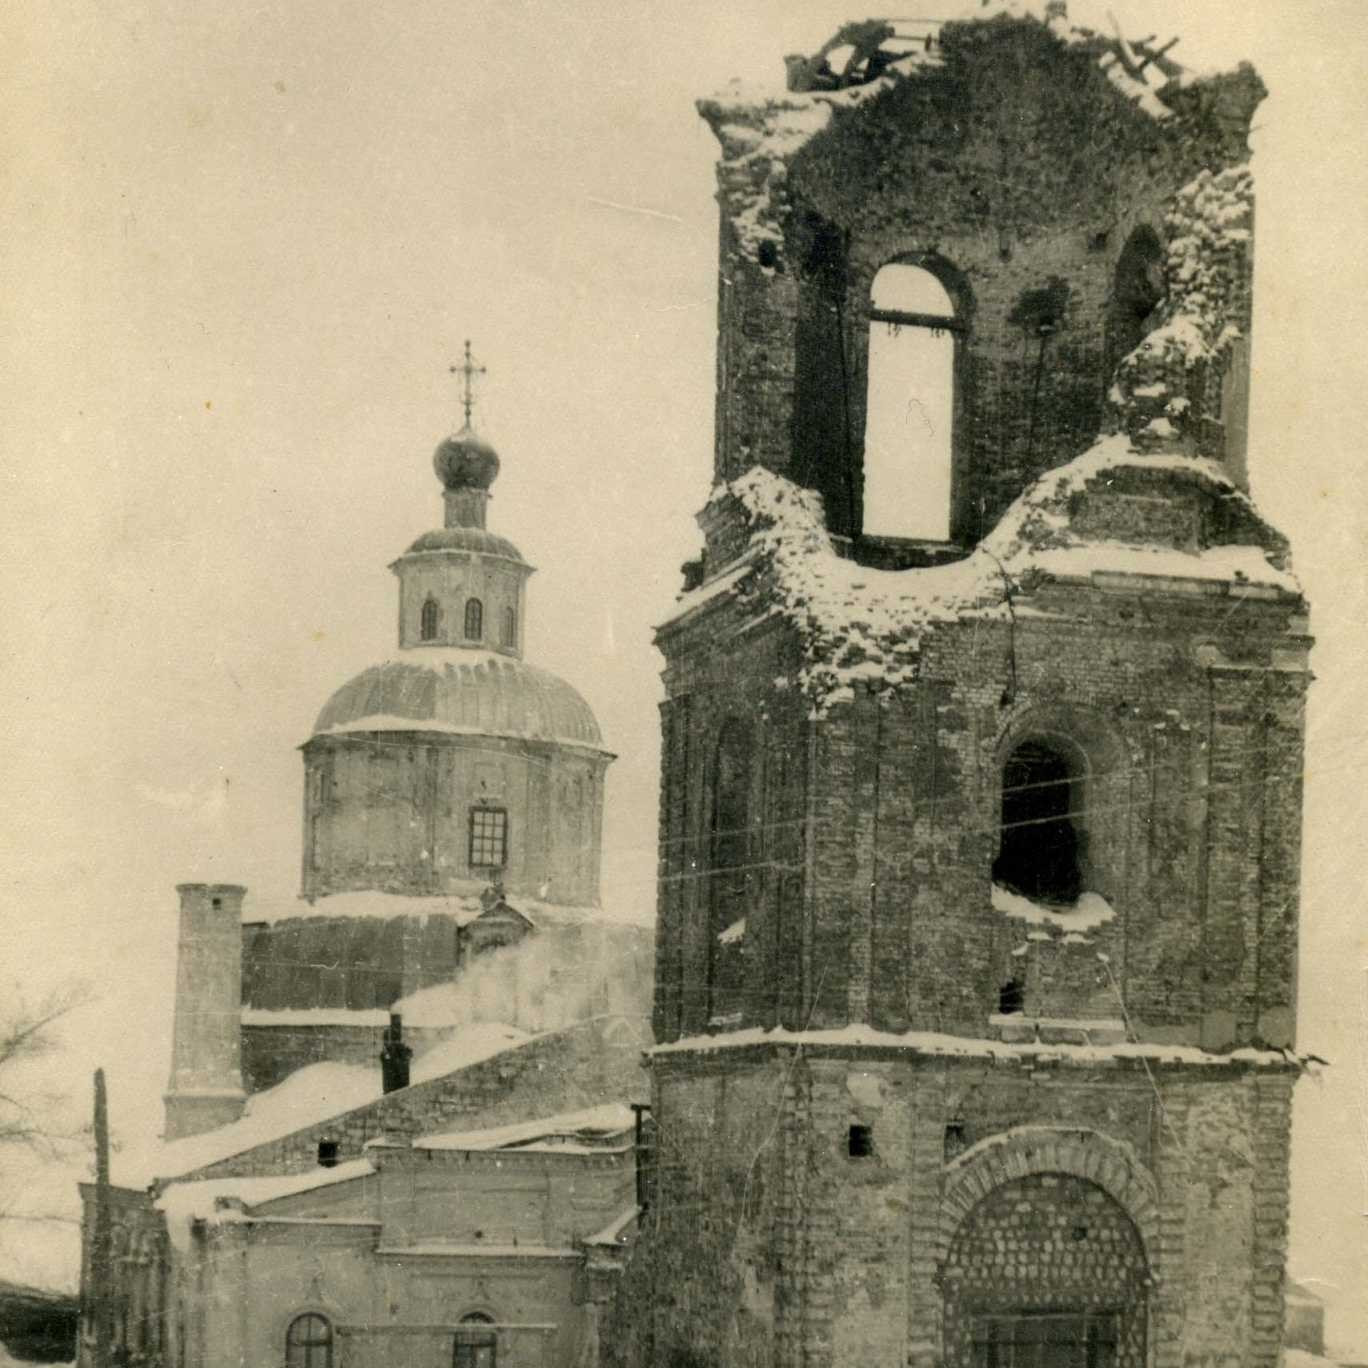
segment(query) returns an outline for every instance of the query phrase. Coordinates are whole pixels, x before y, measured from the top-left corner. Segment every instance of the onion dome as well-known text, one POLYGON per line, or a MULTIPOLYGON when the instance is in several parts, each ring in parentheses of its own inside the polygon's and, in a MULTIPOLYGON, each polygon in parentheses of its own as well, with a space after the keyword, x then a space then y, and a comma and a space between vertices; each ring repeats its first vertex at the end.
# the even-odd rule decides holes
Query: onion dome
POLYGON ((368 668, 337 690, 320 712, 314 728, 314 735, 382 731, 411 731, 507 737, 604 750, 599 726, 588 704, 573 687, 555 675, 516 658, 485 650, 424 648, 368 668))
POLYGON ((477 434, 468 422, 459 432, 445 439, 436 449, 433 462, 435 471, 444 488, 450 491, 469 489, 487 491, 497 476, 500 468, 499 458, 493 447, 477 434))

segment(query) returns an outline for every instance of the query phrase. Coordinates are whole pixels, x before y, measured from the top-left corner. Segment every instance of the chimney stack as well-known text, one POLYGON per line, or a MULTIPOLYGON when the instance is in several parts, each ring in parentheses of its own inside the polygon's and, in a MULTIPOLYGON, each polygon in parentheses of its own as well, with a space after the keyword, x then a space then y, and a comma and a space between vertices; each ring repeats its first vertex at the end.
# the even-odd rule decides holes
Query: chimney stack
POLYGON ((222 884, 181 884, 177 889, 180 899, 178 961, 173 1034, 173 1060, 165 1104, 165 1139, 172 1140, 212 1130, 239 1118, 245 1101, 241 1072, 241 914, 245 887, 222 884))
POLYGON ((410 1083, 410 1061, 413 1050, 403 1042, 403 1032, 402 1015, 391 1012, 388 1026, 385 1031, 383 1047, 380 1056, 382 1067, 382 1087, 385 1094, 408 1087, 410 1083))

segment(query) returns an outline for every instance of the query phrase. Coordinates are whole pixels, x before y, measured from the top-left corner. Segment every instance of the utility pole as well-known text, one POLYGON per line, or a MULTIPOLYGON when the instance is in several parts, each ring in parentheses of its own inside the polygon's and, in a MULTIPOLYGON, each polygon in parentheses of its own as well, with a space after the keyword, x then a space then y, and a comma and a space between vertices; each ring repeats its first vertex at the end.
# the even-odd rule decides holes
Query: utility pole
POLYGON ((112 1243, 109 1161, 109 1143, 106 1088, 103 1070, 97 1069, 94 1076, 94 1133, 96 1158, 95 1205, 89 1276, 89 1310, 93 1342, 93 1368, 111 1368, 110 1288, 112 1243))

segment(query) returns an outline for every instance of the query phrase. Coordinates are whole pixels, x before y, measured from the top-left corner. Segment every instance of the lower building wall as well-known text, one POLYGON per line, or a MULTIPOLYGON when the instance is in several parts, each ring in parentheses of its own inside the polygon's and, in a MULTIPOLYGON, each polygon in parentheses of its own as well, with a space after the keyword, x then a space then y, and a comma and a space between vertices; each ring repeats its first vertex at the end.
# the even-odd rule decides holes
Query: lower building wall
POLYGON ((179 1285, 188 1333, 183 1368, 266 1368, 286 1362, 286 1339, 291 1323, 304 1314, 325 1317, 332 1335, 332 1368, 390 1368, 397 1362, 413 1368, 451 1368, 459 1324, 468 1314, 488 1317, 500 1368, 543 1368, 572 1364, 587 1318, 574 1297, 579 1260, 403 1257, 375 1253, 376 1231, 357 1228, 230 1226, 215 1227, 205 1245, 182 1264, 179 1285))
POLYGON ((1101 1058, 1070 1063, 1049 1054, 967 1058, 726 1050, 656 1057, 659 1160, 654 1204, 643 1226, 641 1258, 650 1278, 652 1363, 660 1365, 915 1365, 963 1368, 986 1361, 986 1340, 1039 1335, 1045 1313, 1067 1313, 1052 1330, 1089 1338, 1121 1368, 1275 1368, 1281 1344, 1291 1072, 1281 1070, 1101 1058))

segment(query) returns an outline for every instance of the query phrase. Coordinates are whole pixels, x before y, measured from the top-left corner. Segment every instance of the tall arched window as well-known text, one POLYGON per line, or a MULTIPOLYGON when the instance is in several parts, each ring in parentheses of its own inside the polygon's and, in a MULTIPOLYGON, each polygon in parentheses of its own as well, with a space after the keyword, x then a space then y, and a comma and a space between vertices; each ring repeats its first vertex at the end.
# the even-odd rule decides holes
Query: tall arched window
POLYGON ((862 533, 873 536, 893 536, 945 541, 951 536, 952 434, 955 400, 955 334, 962 330, 953 301, 938 277, 920 266, 895 262, 881 268, 871 288, 865 433, 862 533))
POLYGON ((455 1334, 453 1368, 496 1368, 497 1348, 497 1336, 492 1318, 482 1312, 473 1312, 462 1317, 455 1334))
POLYGON ((517 641, 517 610, 511 606, 504 609, 503 622, 502 645, 511 648, 516 647, 517 641))
POLYGON ((333 1339, 331 1324, 327 1318, 318 1314, 310 1313, 296 1317, 290 1322, 286 1337, 286 1368, 331 1368, 333 1339))
POLYGON ((1003 770, 999 853, 993 867, 993 880, 1035 900, 1053 903, 1073 903, 1082 888, 1082 833, 1085 798, 1083 754, 1059 737, 1033 737, 1022 741, 1010 752, 1003 770))
POLYGON ((429 597, 423 603, 420 615, 420 638, 424 641, 431 641, 437 638, 440 621, 440 608, 435 598, 429 597))
POLYGON ((464 635, 467 640, 481 640, 483 633, 483 606, 480 599, 472 597, 466 601, 464 613, 464 635))

